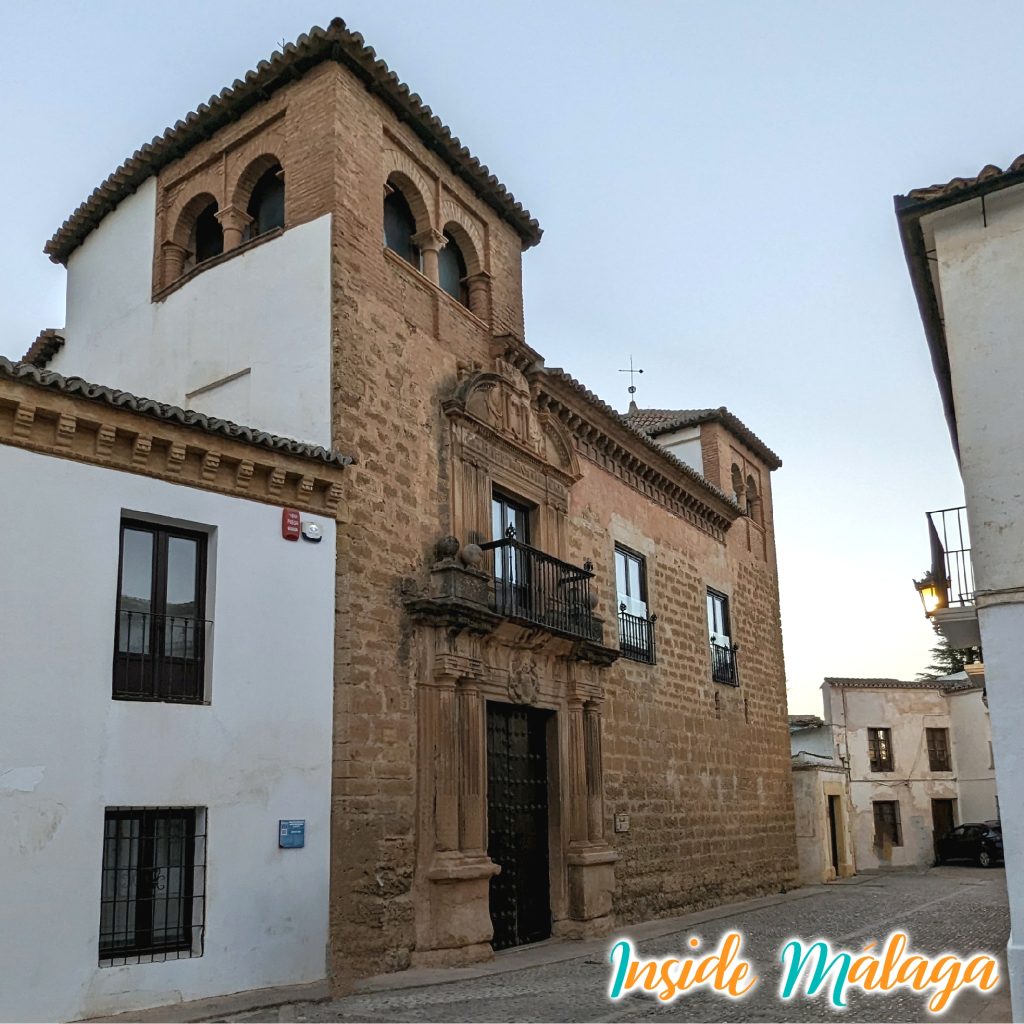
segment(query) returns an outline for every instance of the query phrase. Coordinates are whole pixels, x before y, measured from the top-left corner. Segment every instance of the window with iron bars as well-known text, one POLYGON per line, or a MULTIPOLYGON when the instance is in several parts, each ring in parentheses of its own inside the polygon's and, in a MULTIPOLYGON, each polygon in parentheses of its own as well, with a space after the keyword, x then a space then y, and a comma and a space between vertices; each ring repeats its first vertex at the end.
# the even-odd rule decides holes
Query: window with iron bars
POLYGON ((649 614, 648 608, 646 562, 644 557, 616 544, 615 553, 616 583, 618 601, 620 650, 624 658, 643 663, 654 664, 656 660, 654 628, 657 616, 649 614))
POLYGON ((114 698, 190 703, 202 703, 205 695, 205 660, 212 623, 205 619, 207 534, 195 531, 124 518, 121 524, 120 551, 112 689, 114 698))
POLYGON ((952 771, 948 730, 944 728, 926 728, 926 741, 930 770, 947 772, 952 771))
POLYGON ((712 679, 717 682, 735 686, 739 685, 736 656, 739 646, 732 642, 729 609, 729 601, 727 596, 709 588, 707 592, 707 614, 712 672, 712 679))
POLYGON ((101 967, 198 957, 202 955, 205 924, 206 808, 161 808, 111 807, 105 812, 100 911, 99 957, 101 967))

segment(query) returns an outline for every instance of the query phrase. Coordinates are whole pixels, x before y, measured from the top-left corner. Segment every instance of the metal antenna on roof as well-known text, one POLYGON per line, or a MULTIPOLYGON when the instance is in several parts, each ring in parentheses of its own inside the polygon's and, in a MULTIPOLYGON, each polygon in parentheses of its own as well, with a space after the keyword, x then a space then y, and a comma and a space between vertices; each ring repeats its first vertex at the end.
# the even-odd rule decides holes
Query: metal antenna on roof
POLYGON ((630 396, 630 412, 636 411, 636 405, 634 397, 637 390, 634 381, 635 374, 643 374, 643 369, 634 367, 632 354, 630 357, 630 367, 627 369, 620 369, 618 372, 630 373, 630 385, 627 390, 630 396))

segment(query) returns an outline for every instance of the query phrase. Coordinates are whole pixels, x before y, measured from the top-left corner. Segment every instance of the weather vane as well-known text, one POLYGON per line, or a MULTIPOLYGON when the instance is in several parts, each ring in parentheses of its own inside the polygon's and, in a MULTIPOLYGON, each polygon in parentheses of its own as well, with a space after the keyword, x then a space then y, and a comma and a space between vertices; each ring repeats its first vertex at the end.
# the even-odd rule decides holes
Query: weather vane
POLYGON ((634 368, 632 355, 630 355, 630 367, 627 369, 620 369, 618 372, 630 373, 630 385, 628 389, 632 402, 637 390, 634 381, 634 375, 644 373, 643 369, 638 368, 634 368))

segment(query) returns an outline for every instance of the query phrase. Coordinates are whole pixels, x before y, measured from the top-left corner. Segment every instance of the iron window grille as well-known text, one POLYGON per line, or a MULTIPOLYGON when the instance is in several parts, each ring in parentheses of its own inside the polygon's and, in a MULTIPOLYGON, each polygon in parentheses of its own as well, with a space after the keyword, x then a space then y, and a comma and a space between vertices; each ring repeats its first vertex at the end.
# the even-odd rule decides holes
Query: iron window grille
POLYGON ((948 772, 952 770, 948 733, 946 728, 926 728, 926 741, 930 770, 948 772))
POLYGON ((890 728, 868 728, 869 767, 871 772, 894 772, 894 760, 890 728))
POLYGON ((650 664, 655 664, 654 624, 657 617, 649 614, 648 603, 646 560, 640 555, 617 544, 614 553, 619 620, 618 624, 620 649, 622 656, 630 660, 650 664))
POLYGON ((716 682, 734 686, 739 686, 738 670, 736 660, 739 645, 732 642, 729 609, 729 601, 727 596, 709 588, 707 592, 707 611, 712 678, 716 682))
POLYGON ((121 526, 117 616, 115 626, 112 693, 114 698, 190 703, 204 702, 206 655, 213 623, 205 618, 207 536, 203 533, 126 519, 121 526))
POLYGON ((875 846, 880 849, 884 848, 886 844, 893 846, 903 846, 900 812, 898 801, 873 801, 873 809, 875 836, 875 846))
POLYGON ((105 817, 100 910, 99 965, 110 966, 198 957, 202 955, 205 927, 206 816, 205 808, 157 808, 115 807, 106 809, 105 817))
POLYGON ((739 686, 738 671, 736 661, 736 654, 739 648, 737 644, 727 645, 720 644, 712 640, 710 645, 712 668, 712 677, 714 681, 734 686, 739 686))
POLYGON ((655 625, 658 615, 644 617, 632 614, 627 611, 624 603, 619 606, 619 627, 620 649, 622 656, 630 660, 651 665, 656 664, 655 625))

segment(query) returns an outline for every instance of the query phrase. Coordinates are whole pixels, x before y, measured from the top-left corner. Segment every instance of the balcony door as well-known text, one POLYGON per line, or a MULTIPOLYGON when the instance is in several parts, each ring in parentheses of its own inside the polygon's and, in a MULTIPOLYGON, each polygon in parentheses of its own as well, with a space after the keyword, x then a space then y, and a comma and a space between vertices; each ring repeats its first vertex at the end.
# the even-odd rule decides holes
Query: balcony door
POLYGON ((505 542, 494 550, 495 593, 497 610, 504 614, 529 616, 531 610, 530 595, 529 563, 526 553, 518 546, 530 544, 530 507, 497 491, 492 494, 492 536, 494 541, 505 542))
POLYGON ((146 699, 196 702, 203 699, 205 636, 206 535, 144 522, 124 520, 121 526, 118 607, 116 620, 113 697, 124 699, 146 699))

